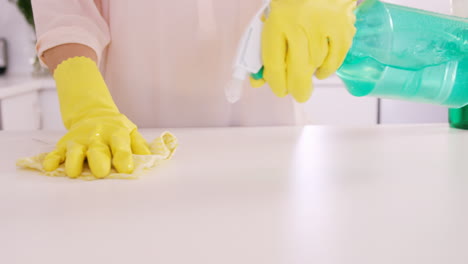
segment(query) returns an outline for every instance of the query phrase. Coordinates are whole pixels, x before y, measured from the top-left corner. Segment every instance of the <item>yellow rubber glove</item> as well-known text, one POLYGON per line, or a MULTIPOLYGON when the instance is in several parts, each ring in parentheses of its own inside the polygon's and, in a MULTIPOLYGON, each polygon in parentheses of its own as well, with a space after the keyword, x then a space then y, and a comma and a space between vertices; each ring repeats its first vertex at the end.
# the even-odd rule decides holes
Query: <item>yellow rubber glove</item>
POLYGON ((267 81, 276 96, 283 97, 290 93, 298 102, 305 102, 310 98, 313 89, 312 78, 314 74, 320 79, 324 79, 330 76, 341 66, 350 47, 356 30, 354 26, 355 16, 353 12, 356 7, 356 0, 272 0, 269 14, 265 21, 262 37, 262 55, 264 66, 263 80, 251 80, 251 86, 256 87, 262 86, 267 81))
POLYGON ((131 173, 134 168, 132 154, 147 155, 151 154, 147 143, 137 130, 136 126, 127 117, 120 113, 113 101, 105 83, 95 62, 88 58, 82 57, 74 57, 62 62, 56 69, 54 73, 63 121, 68 132, 58 143, 55 150, 49 153, 44 160, 43 164, 45 171, 54 171, 61 163, 65 162, 65 170, 67 175, 72 178, 76 178, 81 174, 85 157, 93 174, 98 178, 102 178, 110 174, 111 163, 119 173, 131 173))

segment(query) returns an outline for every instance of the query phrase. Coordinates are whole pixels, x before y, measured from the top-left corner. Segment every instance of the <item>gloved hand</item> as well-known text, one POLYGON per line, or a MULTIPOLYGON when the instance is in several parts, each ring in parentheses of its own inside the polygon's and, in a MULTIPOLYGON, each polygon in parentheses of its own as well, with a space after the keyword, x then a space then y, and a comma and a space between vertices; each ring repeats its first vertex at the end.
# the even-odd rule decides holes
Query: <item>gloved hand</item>
POLYGON ((113 101, 111 96, 95 62, 88 58, 82 57, 74 57, 62 62, 56 69, 54 73, 54 78, 56 82, 63 122, 68 132, 58 143, 55 150, 49 153, 46 157, 43 164, 45 171, 52 171, 57 169, 60 164, 65 162, 65 170, 68 176, 72 178, 78 177, 82 173, 83 164, 86 158, 93 174, 98 178, 102 178, 110 174, 111 163, 119 173, 130 173, 134 170, 132 154, 147 155, 151 154, 147 143, 137 130, 136 126, 127 117, 120 113, 113 101))
POLYGON ((298 102, 306 102, 310 97, 313 89, 312 78, 314 74, 320 79, 324 79, 330 76, 341 66, 350 47, 356 30, 354 26, 355 20, 354 10, 356 6, 356 0, 272 0, 269 14, 265 21, 262 37, 262 55, 264 66, 263 80, 251 80, 251 86, 256 87, 262 86, 267 81, 276 96, 283 97, 290 93, 298 102))

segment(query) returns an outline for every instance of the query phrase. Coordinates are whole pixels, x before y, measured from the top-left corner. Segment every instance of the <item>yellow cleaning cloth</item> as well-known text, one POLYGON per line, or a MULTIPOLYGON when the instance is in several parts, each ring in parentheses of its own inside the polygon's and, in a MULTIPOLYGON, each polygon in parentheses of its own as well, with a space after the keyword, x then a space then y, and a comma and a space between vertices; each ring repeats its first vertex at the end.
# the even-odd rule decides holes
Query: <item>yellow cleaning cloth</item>
MULTIPOLYGON (((176 137, 169 132, 165 132, 159 137, 154 140, 149 146, 152 155, 133 155, 134 164, 135 168, 132 174, 119 173, 112 167, 111 173, 104 179, 136 179, 148 170, 157 166, 162 162, 171 159, 178 145, 178 141, 176 137)), ((64 164, 62 164, 55 170, 51 172, 47 172, 43 167, 43 161, 47 153, 44 153, 33 157, 22 158, 17 161, 17 166, 23 168, 36 170, 47 176, 58 177, 67 177, 64 164)), ((83 180, 97 180, 97 178, 93 176, 86 162, 85 163, 82 174, 77 178, 83 180)))

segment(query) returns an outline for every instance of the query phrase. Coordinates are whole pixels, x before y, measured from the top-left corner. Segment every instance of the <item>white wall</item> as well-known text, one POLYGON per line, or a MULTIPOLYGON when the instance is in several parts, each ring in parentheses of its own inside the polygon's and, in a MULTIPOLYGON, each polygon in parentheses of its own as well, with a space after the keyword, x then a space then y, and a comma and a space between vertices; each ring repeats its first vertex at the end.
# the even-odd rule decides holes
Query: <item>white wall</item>
POLYGON ((35 52, 34 47, 34 35, 33 31, 15 5, 7 0, 0 0, 0 37, 6 38, 8 42, 9 73, 30 73, 32 68, 30 61, 34 56, 35 52))
POLYGON ((464 17, 468 18, 468 1, 466 0, 451 0, 452 4, 452 13, 458 16, 464 17))

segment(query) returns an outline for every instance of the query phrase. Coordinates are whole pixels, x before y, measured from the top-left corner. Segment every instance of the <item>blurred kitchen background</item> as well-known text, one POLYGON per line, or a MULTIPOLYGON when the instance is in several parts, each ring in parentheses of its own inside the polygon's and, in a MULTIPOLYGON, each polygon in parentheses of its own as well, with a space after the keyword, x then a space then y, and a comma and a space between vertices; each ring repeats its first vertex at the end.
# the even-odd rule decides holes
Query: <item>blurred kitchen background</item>
MULTIPOLYGON (((35 63, 35 52, 34 48, 35 40, 34 31, 21 12, 17 5, 17 1, 7 0, 0 0, 0 39, 7 40, 7 73, 0 75, 0 128, 4 130, 25 130, 48 129, 59 130, 64 129, 60 119, 59 106, 55 91, 54 82, 48 74, 35 63)), ((426 123, 446 123, 448 119, 448 110, 443 107, 389 100, 379 100, 375 98, 358 98, 350 96, 337 76, 324 81, 315 81, 316 87, 313 97, 304 107, 311 125, 356 125, 426 123)), ((468 5, 468 0, 387 0, 387 2, 448 14, 452 14, 452 6, 463 5, 468 5)))

